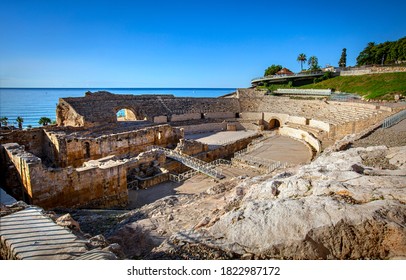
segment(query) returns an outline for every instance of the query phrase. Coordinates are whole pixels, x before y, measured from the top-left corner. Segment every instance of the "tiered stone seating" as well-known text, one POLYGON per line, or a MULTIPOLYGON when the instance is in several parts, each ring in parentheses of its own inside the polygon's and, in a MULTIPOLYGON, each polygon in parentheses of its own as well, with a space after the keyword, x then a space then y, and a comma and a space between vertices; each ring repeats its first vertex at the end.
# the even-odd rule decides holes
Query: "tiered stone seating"
MULTIPOLYGON (((352 106, 351 103, 345 104, 340 104, 333 102, 328 102, 308 100, 290 100, 285 98, 269 97, 265 97, 260 100, 255 100, 248 101, 248 104, 242 105, 242 109, 252 108, 252 111, 259 112, 268 112, 286 114, 293 116, 298 116, 310 119, 322 120, 331 124, 339 124, 351 121, 360 120, 372 117, 378 115, 386 116, 385 111, 382 110, 356 106, 352 106), (255 102, 257 106, 255 110, 255 102)), ((242 101, 247 103, 247 100, 242 101)))

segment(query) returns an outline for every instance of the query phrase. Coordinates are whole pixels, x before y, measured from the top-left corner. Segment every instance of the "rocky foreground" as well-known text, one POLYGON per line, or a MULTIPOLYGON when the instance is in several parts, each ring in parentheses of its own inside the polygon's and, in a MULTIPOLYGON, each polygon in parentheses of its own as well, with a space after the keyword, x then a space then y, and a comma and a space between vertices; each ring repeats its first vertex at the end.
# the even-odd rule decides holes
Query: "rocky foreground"
POLYGON ((108 240, 120 244, 127 257, 132 258, 169 259, 265 259, 273 258, 282 259, 383 259, 406 258, 406 146, 388 148, 384 146, 357 148, 322 155, 311 163, 294 170, 289 170, 270 178, 239 179, 227 184, 219 185, 198 196, 171 196, 126 214, 126 218, 108 233, 108 240))

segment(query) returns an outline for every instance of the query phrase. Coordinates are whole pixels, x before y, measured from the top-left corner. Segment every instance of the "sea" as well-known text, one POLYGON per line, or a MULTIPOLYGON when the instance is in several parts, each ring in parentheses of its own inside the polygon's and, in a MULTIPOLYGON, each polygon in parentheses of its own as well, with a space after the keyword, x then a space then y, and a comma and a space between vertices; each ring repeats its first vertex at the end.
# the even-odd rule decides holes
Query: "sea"
POLYGON ((0 88, 0 117, 8 117, 8 125, 18 127, 16 119, 19 116, 23 118, 23 128, 41 126, 37 123, 41 117, 49 117, 52 121, 56 120, 56 108, 59 98, 68 97, 81 97, 85 96, 85 92, 90 91, 92 92, 104 90, 116 94, 132 94, 136 95, 149 94, 171 94, 177 97, 217 97, 237 91, 235 88, 0 88))

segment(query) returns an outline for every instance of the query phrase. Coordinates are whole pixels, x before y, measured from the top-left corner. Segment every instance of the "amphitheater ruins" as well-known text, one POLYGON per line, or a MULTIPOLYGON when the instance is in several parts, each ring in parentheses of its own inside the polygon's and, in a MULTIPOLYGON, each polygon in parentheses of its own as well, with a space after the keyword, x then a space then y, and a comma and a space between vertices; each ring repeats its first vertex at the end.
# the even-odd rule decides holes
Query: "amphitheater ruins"
POLYGON ((235 93, 217 98, 182 98, 169 95, 119 95, 106 92, 87 92, 84 97, 60 99, 56 109, 57 125, 1 133, 0 141, 1 157, 0 184, 15 198, 46 209, 62 208, 85 208, 124 209, 129 207, 129 192, 139 189, 147 189, 168 181, 180 182, 200 173, 211 178, 213 184, 225 182, 233 177, 249 174, 249 170, 262 174, 270 173, 288 166, 309 162, 330 146, 349 135, 367 132, 382 124, 383 120, 405 108, 362 102, 343 102, 327 100, 324 96, 312 99, 287 96, 275 96, 252 88, 238 89, 235 93), (288 140, 298 149, 289 150, 288 140), (218 139, 205 136, 221 134, 218 139), (271 154, 276 150, 284 156, 271 154), (117 112, 125 113, 117 118, 117 112), (300 154, 301 160, 295 160, 300 154))

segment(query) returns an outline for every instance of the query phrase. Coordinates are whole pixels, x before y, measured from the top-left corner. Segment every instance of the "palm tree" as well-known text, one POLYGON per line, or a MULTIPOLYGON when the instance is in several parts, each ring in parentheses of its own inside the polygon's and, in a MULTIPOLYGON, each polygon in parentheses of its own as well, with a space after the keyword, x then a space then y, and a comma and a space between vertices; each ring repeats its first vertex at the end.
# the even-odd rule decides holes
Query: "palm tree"
POLYGON ((8 122, 8 118, 6 117, 1 117, 0 120, 0 128, 1 126, 2 125, 7 126, 8 122))
POLYGON ((315 56, 311 56, 308 61, 308 64, 310 68, 310 70, 316 70, 320 68, 320 66, 318 64, 318 58, 315 56))
POLYGON ((297 61, 301 63, 301 69, 303 72, 303 62, 304 64, 307 60, 307 58, 305 54, 303 53, 302 53, 298 55, 297 60, 297 61))
POLYGON ((18 124, 19 129, 22 130, 22 124, 24 121, 25 120, 21 117, 19 115, 16 119, 16 121, 18 124))
POLYGON ((51 119, 47 117, 41 117, 38 123, 43 126, 46 126, 50 124, 51 123, 51 119))

